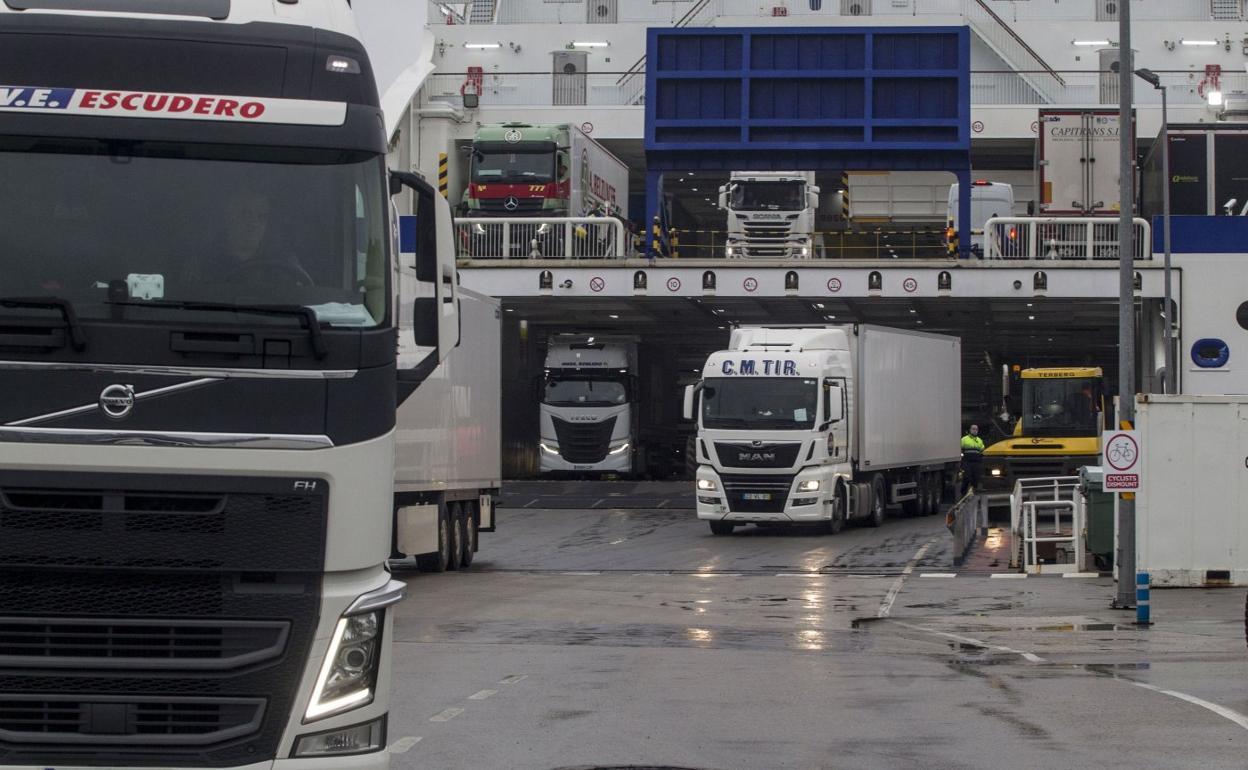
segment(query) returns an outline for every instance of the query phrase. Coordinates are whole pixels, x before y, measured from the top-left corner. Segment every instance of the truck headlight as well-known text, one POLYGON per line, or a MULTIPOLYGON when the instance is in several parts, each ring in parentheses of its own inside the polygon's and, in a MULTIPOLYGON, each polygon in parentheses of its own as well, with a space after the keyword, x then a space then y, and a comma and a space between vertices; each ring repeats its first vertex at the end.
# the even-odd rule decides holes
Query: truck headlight
POLYGON ((990 469, 990 475, 994 477, 1002 477, 1003 473, 1002 469, 994 467, 994 468, 990 469))
POLYGON ((717 491, 717 484, 714 480, 702 478, 697 480, 696 486, 699 491, 717 491))
POLYGON ((630 444, 627 441, 619 446, 609 450, 609 455, 618 455, 626 451, 630 448, 630 444))
POLYGON ((346 756, 382 751, 386 743, 386 716, 367 723, 299 737, 292 753, 293 758, 308 757, 346 756))
POLYGON ((737 248, 731 245, 725 246, 725 253, 726 257, 732 257, 736 256, 737 248))
POLYGON ((817 492, 821 487, 821 480, 806 480, 798 483, 798 492, 817 492))
POLYGON ((304 718, 305 723, 311 722, 369 704, 373 701, 380 654, 380 638, 384 615, 381 610, 341 618, 338 622, 304 718))
POLYGON ((811 250, 807 247, 804 246, 799 249, 799 256, 804 258, 809 256, 811 250))
POLYGON ((553 455, 558 455, 558 450, 549 446, 543 442, 539 442, 539 446, 542 452, 553 455))

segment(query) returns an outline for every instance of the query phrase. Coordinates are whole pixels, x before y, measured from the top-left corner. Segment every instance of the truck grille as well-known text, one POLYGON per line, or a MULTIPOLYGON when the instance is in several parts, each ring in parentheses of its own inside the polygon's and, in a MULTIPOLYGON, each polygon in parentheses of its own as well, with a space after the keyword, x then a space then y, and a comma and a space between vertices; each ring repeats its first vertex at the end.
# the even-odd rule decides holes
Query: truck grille
POLYGON ((787 224, 768 223, 766 224, 745 224, 744 229, 746 236, 751 239, 768 239, 783 240, 790 237, 791 227, 787 224))
POLYGON ((730 512, 737 513, 783 513, 796 474, 721 474, 720 480, 723 484, 730 512), (751 499, 751 496, 762 496, 767 495, 766 499, 751 499))
POLYGON ((506 198, 477 199, 478 209, 481 214, 506 216, 521 215, 543 211, 545 198, 524 198, 516 197, 517 208, 510 210, 506 208, 506 198))
MULTIPOLYGON (((229 491, 200 492, 151 489, 152 479, 145 481, 149 488, 101 487, 86 483, 70 487, 31 484, 31 477, 0 476, 0 563, 10 566, 82 568, 86 567, 188 570, 319 570, 324 526, 324 499, 318 495, 296 495, 246 490, 246 485, 229 491), (282 548, 271 547, 280 541, 282 548)), ((218 481, 201 479, 192 483, 200 488, 210 488, 218 481)))
POLYGON ((715 442, 714 446, 721 466, 735 468, 791 468, 795 463, 801 447, 800 443, 774 443, 755 446, 748 442, 744 443, 715 442))
POLYGON ((238 766, 274 758, 294 704, 319 620, 328 491, 325 480, 300 482, 311 494, 294 494, 291 479, 104 474, 0 472, 0 651, 0 765, 71 766, 238 766))
POLYGON ((551 416, 561 455, 568 462, 584 464, 598 463, 606 458, 617 417, 613 416, 601 422, 589 423, 575 423, 551 416))
POLYGON ((75 746, 111 746, 141 742, 150 746, 202 746, 254 733, 264 716, 264 698, 169 699, 83 698, 72 696, 20 696, 0 695, 0 740, 15 743, 46 743, 52 741, 75 746))
POLYGON ((289 622, 194 621, 188 620, 159 622, 128 619, 83 618, 55 619, 10 617, 0 619, 0 666, 38 665, 43 668, 181 669, 222 670, 236 668, 274 658, 282 654, 289 632, 289 622))

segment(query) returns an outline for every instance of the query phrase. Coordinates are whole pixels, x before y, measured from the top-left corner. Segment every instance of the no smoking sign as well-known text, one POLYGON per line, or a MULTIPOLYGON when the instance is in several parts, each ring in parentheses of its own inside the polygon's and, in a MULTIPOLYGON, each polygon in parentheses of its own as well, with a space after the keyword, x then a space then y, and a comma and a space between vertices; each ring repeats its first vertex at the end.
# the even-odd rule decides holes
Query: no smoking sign
POLYGON ((1139 491, 1141 484, 1141 448, 1135 431, 1121 430, 1103 433, 1102 442, 1102 465, 1104 473, 1103 487, 1106 491, 1129 492, 1139 491))

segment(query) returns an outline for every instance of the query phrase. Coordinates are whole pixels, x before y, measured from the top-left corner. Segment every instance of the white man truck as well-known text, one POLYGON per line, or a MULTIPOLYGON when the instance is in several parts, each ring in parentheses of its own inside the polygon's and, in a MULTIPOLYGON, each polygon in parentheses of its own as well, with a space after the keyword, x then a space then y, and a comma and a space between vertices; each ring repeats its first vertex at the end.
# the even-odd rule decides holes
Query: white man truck
POLYGON ((908 515, 934 514, 956 475, 959 460, 960 342, 957 338, 871 326, 829 326, 825 327, 743 327, 732 330, 729 348, 712 354, 704 365, 702 381, 685 389, 685 416, 697 420, 696 510, 698 518, 709 522, 713 534, 726 535, 744 524, 816 524, 835 534, 849 520, 860 519, 872 526, 882 525, 889 505, 899 504, 908 515))
POLYGON ((489 520, 490 473, 466 485, 427 446, 450 437, 413 435, 412 415, 432 409, 453 412, 449 396, 477 402, 438 382, 452 357, 474 355, 474 324, 460 325, 450 208, 433 187, 411 174, 386 172, 387 136, 370 62, 343 0, 125 2, 0 0, 0 276, 0 558, 0 766, 8 769, 206 767, 258 770, 385 769, 394 610, 405 589, 385 567, 396 539, 435 552, 439 520, 489 520))
POLYGON ((545 474, 571 474, 580 475, 609 474, 628 475, 635 470, 637 417, 636 392, 637 341, 631 338, 569 335, 550 337, 541 389, 540 415, 539 470, 545 474))
POLYGON ((815 235, 815 215, 818 205, 820 189, 814 185, 815 172, 756 172, 736 171, 731 174, 729 183, 719 189, 719 208, 727 212, 728 222, 725 256, 735 258, 793 259, 813 257, 819 244, 815 235))

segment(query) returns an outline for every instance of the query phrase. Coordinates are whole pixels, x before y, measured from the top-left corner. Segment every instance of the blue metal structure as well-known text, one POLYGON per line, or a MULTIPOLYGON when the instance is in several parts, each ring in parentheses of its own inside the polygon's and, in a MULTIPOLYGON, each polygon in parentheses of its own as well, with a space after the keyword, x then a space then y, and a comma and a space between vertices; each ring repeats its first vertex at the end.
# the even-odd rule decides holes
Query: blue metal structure
MULTIPOLYGON (((645 145, 648 166, 646 210, 651 218, 661 209, 663 172, 682 170, 939 170, 955 173, 963 191, 971 187, 970 28, 964 27, 872 27, 651 28, 648 34, 645 145)), ((965 257, 969 250, 970 195, 961 195, 959 247, 965 257)))

